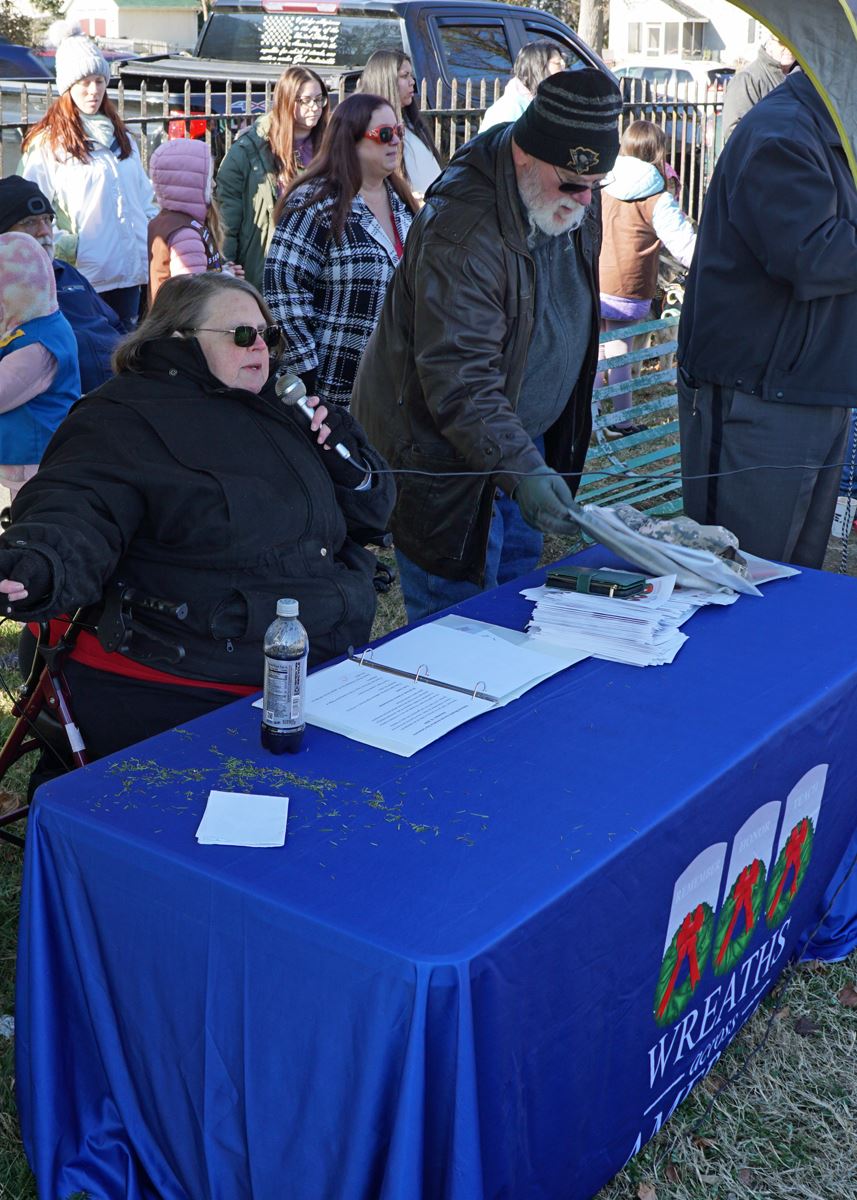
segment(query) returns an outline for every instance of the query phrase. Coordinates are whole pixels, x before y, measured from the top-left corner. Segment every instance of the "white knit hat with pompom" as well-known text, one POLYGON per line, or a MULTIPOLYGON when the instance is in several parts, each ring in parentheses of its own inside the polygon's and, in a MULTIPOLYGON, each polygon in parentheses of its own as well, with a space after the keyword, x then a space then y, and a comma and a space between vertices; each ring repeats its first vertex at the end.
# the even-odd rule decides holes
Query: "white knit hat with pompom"
MULTIPOLYGON (((91 75, 101 75, 108 82, 111 74, 109 64, 97 46, 87 37, 79 33, 73 33, 57 41, 55 64, 57 90, 61 95, 80 80, 91 75)), ((57 23, 50 28, 49 38, 54 31, 57 23)))

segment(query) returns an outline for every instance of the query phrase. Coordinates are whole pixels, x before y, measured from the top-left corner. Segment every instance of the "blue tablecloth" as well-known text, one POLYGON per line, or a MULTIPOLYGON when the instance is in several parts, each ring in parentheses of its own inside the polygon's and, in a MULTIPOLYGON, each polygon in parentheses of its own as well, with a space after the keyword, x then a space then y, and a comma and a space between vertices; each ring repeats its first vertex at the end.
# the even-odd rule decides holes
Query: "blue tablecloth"
MULTIPOLYGON (((691 638, 670 667, 642 669, 589 660, 548 681, 505 709, 477 718, 408 761, 311 728, 300 756, 276 760, 259 748, 259 713, 246 700, 42 788, 28 835, 20 942, 17 1020, 18 1092, 24 1141, 44 1200, 83 1190, 93 1200, 574 1200, 590 1196, 650 1137, 715 1061, 820 917, 855 830, 857 679, 857 581, 809 571, 726 608, 707 608, 685 627, 691 638), (211 787, 290 795, 286 847, 258 850, 196 845, 194 834, 211 787)), ((522 629, 531 608, 511 585, 461 606, 471 616, 522 629)), ((857 943, 857 897, 839 892, 837 953, 857 943)), ((584 557, 596 565, 615 561, 597 548, 584 557)))

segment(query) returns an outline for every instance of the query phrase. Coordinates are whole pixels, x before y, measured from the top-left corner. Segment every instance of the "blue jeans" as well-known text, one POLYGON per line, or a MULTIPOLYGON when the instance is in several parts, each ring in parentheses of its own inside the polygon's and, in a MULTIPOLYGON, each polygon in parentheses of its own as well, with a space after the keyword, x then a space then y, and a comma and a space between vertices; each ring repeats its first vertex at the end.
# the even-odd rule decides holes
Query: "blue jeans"
POLYGON ((412 623, 487 590, 517 578, 534 569, 540 559, 543 547, 543 535, 525 523, 516 502, 498 490, 496 495, 489 535, 483 588, 467 580, 449 580, 429 572, 418 566, 396 549, 396 555, 408 621, 412 623))

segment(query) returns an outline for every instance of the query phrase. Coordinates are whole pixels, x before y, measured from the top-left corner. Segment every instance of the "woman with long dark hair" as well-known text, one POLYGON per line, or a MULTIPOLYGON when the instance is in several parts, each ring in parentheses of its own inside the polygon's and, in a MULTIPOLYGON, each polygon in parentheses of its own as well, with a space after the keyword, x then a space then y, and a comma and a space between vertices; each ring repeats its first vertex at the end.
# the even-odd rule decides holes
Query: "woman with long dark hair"
POLYGON ((334 109, 318 156, 277 205, 277 226, 265 265, 264 295, 286 338, 282 366, 301 376, 309 393, 317 394, 325 405, 347 407, 361 354, 377 322, 390 278, 403 252, 403 244, 418 203, 397 168, 403 129, 389 103, 380 96, 354 93, 334 109))
POLYGON ((54 254, 77 267, 130 330, 137 321, 142 287, 148 279, 147 227, 159 210, 136 146, 105 90, 111 72, 99 49, 85 36, 73 35, 62 39, 56 50, 57 97, 44 116, 25 136, 20 174, 37 184, 53 206, 60 232, 54 254))
POLYGON ((253 126, 237 138, 221 164, 216 181, 216 196, 224 232, 223 252, 225 258, 241 265, 248 280, 261 290, 265 258, 276 224, 274 210, 278 199, 307 168, 318 151, 329 117, 328 93, 322 80, 314 71, 302 66, 291 66, 282 73, 274 89, 271 111, 257 119, 253 126))
POLYGON ((364 68, 358 87, 359 92, 381 96, 389 103, 400 122, 404 125, 402 173, 419 199, 442 170, 441 158, 420 109, 415 78, 411 61, 402 51, 382 49, 372 53, 364 68))

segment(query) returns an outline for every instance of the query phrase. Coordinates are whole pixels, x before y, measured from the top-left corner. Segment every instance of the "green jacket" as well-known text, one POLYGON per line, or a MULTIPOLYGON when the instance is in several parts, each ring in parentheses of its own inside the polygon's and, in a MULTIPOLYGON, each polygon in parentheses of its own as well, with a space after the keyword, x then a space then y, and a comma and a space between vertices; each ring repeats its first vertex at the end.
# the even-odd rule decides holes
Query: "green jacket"
POLYGON ((224 229, 223 258, 237 262, 244 267, 246 279, 262 291, 265 259, 275 227, 273 215, 277 197, 277 173, 274 158, 266 136, 271 116, 267 114, 256 120, 254 126, 238 137, 221 163, 215 186, 215 197, 220 209, 224 229))

